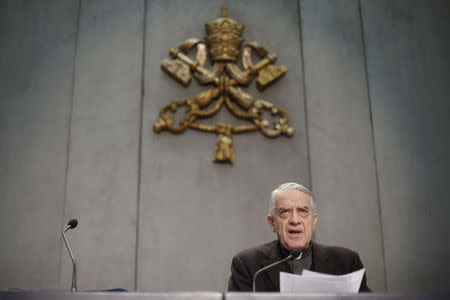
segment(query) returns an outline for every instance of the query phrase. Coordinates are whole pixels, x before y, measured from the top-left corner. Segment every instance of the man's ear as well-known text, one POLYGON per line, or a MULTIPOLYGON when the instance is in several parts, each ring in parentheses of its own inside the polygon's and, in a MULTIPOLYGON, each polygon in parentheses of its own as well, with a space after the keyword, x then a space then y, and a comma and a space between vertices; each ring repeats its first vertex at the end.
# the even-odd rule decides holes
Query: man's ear
POLYGON ((318 221, 318 214, 314 214, 313 219, 313 228, 314 230, 318 221))
POLYGON ((268 224, 272 230, 274 233, 275 231, 274 218, 275 217, 271 215, 267 215, 266 218, 268 224))

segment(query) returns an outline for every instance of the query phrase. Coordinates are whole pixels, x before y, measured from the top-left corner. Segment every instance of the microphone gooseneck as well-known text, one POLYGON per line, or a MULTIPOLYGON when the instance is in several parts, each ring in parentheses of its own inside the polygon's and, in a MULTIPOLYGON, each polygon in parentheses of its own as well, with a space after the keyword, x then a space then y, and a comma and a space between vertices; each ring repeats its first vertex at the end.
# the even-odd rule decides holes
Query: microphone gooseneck
POLYGON ((294 250, 290 252, 288 256, 281 260, 275 262, 259 270, 254 274, 253 279, 252 286, 253 292, 256 292, 256 279, 259 274, 264 271, 286 261, 297 259, 297 258, 300 259, 303 253, 299 250, 294 250))
POLYGON ((77 283, 76 276, 77 278, 76 265, 75 258, 67 240, 65 233, 67 231, 74 228, 78 225, 78 221, 75 219, 71 219, 68 223, 67 227, 65 229, 62 233, 63 238, 71 259, 73 267, 72 278, 72 282, 71 291, 73 292, 77 290, 77 283))

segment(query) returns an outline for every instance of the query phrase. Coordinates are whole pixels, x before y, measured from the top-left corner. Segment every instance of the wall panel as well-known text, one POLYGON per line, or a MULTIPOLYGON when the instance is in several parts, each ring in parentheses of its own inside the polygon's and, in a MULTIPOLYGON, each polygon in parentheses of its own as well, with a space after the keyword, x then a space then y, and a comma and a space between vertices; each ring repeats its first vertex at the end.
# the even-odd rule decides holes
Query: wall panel
MULTIPOLYGON (((118 287, 134 290, 135 280, 136 222, 137 208, 140 118, 143 22, 144 18, 143 1, 108 1, 82 1, 75 74, 74 102, 71 123, 70 151, 68 181, 67 202, 65 210, 65 221, 75 217, 79 219, 79 227, 68 234, 78 259, 79 289, 102 289, 118 287)), ((62 269, 61 288, 70 286, 71 266, 68 256, 64 255, 62 259, 62 269)))
POLYGON ((302 32, 304 55, 305 85, 306 92, 312 188, 318 204, 319 221, 315 240, 328 244, 344 246, 357 251, 360 255, 367 270, 368 284, 373 290, 380 291, 385 290, 384 266, 382 238, 377 190, 377 183, 370 115, 370 105, 368 97, 364 50, 358 1, 301 1, 302 32))
MULTIPOLYGON (((265 221, 268 208, 270 191, 279 183, 293 181, 309 182, 307 151, 298 23, 298 7, 296 1, 149 1, 147 18, 144 115, 142 127, 143 131, 138 266, 138 290, 225 290, 230 272, 230 265, 233 254, 247 247, 263 243, 274 238, 265 221), (214 21, 219 15, 219 7, 223 4, 228 4, 230 17, 245 25, 244 37, 248 42, 256 40, 278 55, 278 62, 288 65, 289 70, 285 77, 262 93, 256 91, 255 87, 243 88, 256 97, 273 102, 287 110, 297 131, 292 139, 284 137, 269 139, 258 133, 237 135, 233 136, 236 161, 234 166, 213 164, 216 135, 189 130, 182 135, 173 135, 166 132, 157 134, 152 131, 152 123, 157 120, 160 108, 169 101, 192 95, 211 87, 202 87, 193 82, 189 88, 182 87, 160 70, 160 62, 168 56, 168 49, 177 46, 187 38, 204 36, 204 23, 214 21)), ((237 124, 224 107, 219 118, 237 124)))
POLYGON ((449 1, 362 1, 362 7, 367 54, 368 74, 372 104, 375 144, 379 176, 388 290, 393 291, 412 291, 447 290, 450 283, 450 261, 448 254, 450 243, 447 232, 449 225, 448 212, 450 208, 448 185, 450 162, 448 155, 450 148, 448 133, 450 126, 450 86, 450 52, 448 12, 450 8, 449 1))
POLYGON ((68 127, 69 122, 78 1, 0 1, 0 8, 0 206, 0 288, 22 288, 27 289, 54 288, 58 286, 63 204, 64 198, 67 153, 68 127))

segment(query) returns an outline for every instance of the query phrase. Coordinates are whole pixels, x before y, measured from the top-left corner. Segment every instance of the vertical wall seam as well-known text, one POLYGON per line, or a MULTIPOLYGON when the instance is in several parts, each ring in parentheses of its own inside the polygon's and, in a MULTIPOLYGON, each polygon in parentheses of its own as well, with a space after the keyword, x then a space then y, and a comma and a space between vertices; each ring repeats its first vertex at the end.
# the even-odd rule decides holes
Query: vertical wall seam
POLYGON ((303 92, 304 104, 305 126, 305 136, 307 147, 306 145, 308 170, 309 182, 309 187, 311 191, 313 191, 312 176, 311 160, 310 153, 309 130, 307 102, 307 96, 306 85, 305 76, 306 78, 305 69, 305 65, 303 43, 302 25, 301 10, 300 0, 298 0, 297 3, 298 20, 299 42, 300 55, 301 69, 302 78, 303 92))
MULTIPOLYGON (((64 193, 62 209, 61 223, 64 228, 65 220, 65 214, 68 195, 68 185, 69 167, 71 145, 72 123, 72 119, 74 103, 75 82, 76 70, 76 65, 78 50, 79 35, 80 29, 81 9, 81 5, 82 0, 78 0, 77 15, 74 43, 74 51, 72 65, 72 77, 70 97, 70 103, 68 123, 68 132, 66 146, 66 156, 65 175, 64 182, 65 184, 64 189, 64 193)), ((59 261, 58 284, 61 289, 62 287, 61 276, 63 264, 62 265, 64 248, 63 240, 60 238, 59 257, 59 261)))
POLYGON ((142 154, 142 148, 143 120, 144 108, 145 86, 146 45, 147 21, 147 0, 144 0, 144 13, 142 25, 142 50, 141 73, 141 87, 140 116, 138 124, 138 131, 139 137, 138 146, 137 169, 137 194, 136 217, 136 226, 135 249, 135 267, 134 290, 137 291, 138 285, 138 269, 139 247, 139 235, 140 213, 141 186, 142 154))
POLYGON ((367 50, 365 37, 362 7, 361 0, 358 1, 359 6, 359 10, 362 42, 363 52, 364 67, 366 80, 367 90, 367 97, 369 104, 369 114, 371 129, 372 136, 373 154, 373 159, 375 167, 375 173, 377 192, 378 206, 378 210, 380 225, 381 241, 382 251, 382 255, 384 266, 384 283, 387 291, 389 290, 388 285, 386 265, 386 258, 385 254, 386 252, 384 240, 384 233, 382 215, 381 198, 378 167, 376 152, 375 135, 372 106, 370 85, 368 68, 367 55, 367 50))

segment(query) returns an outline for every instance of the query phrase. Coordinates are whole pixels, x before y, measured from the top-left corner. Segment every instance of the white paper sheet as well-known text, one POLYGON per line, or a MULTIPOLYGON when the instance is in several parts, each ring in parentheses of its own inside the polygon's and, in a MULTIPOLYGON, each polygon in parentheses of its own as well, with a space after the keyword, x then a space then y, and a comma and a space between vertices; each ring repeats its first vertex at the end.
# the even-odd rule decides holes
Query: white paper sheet
POLYGON ((280 293, 343 293, 347 294, 352 293, 358 293, 359 289, 365 270, 366 269, 362 269, 345 275, 335 275, 323 274, 306 270, 304 270, 302 275, 290 274, 291 273, 280 272, 280 293))

